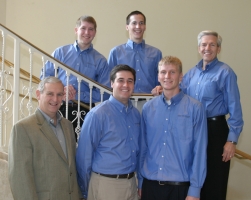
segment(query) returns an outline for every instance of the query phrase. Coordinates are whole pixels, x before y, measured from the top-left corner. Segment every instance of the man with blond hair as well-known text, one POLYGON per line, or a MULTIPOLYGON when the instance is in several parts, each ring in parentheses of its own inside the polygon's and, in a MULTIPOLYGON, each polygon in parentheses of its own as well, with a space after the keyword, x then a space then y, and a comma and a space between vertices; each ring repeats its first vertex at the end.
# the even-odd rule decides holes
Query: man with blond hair
POLYGON ((179 88, 179 84, 182 80, 182 62, 176 57, 169 56, 163 58, 159 63, 158 79, 163 89, 162 94, 149 101, 143 106, 141 122, 141 133, 139 142, 140 150, 138 175, 139 183, 139 194, 142 200, 200 200, 200 191, 206 175, 206 160, 207 134, 206 115, 202 104, 196 100, 184 94, 179 88))

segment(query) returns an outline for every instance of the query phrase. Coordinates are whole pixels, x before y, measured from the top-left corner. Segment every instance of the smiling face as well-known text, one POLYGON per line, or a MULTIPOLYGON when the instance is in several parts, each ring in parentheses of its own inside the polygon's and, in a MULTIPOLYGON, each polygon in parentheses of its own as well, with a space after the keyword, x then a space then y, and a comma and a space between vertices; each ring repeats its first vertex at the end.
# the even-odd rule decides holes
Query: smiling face
POLYGON ((201 56, 203 60, 203 65, 204 67, 211 62, 216 58, 218 53, 220 53, 221 47, 220 48, 217 44, 217 37, 213 35, 206 35, 201 38, 201 42, 198 48, 198 51, 201 56))
POLYGON ((128 101, 133 92, 134 88, 134 78, 133 74, 129 71, 120 71, 116 73, 116 77, 114 81, 115 82, 111 82, 111 86, 113 89, 113 97, 125 105, 129 104, 128 103, 128 101))
POLYGON ((129 33, 129 37, 133 42, 137 43, 141 43, 143 39, 143 35, 145 30, 146 30, 146 26, 145 24, 144 17, 140 14, 136 14, 138 15, 132 15, 130 18, 130 22, 127 26, 126 24, 126 29, 129 33))
POLYGON ((75 28, 75 34, 76 32, 79 47, 83 50, 88 48, 90 45, 96 34, 96 32, 95 27, 93 23, 90 23, 86 21, 81 21, 81 22, 80 26, 75 28))
POLYGON ((165 96, 169 99, 179 93, 179 83, 181 82, 183 75, 182 73, 176 65, 172 64, 164 64, 160 66, 159 67, 158 80, 160 83, 163 89, 165 96))
POLYGON ((56 114, 60 107, 64 96, 64 88, 61 82, 56 82, 58 83, 45 83, 45 84, 43 92, 41 92, 38 90, 36 90, 36 94, 39 104, 39 108, 46 114, 51 118, 54 119, 56 118, 56 114))

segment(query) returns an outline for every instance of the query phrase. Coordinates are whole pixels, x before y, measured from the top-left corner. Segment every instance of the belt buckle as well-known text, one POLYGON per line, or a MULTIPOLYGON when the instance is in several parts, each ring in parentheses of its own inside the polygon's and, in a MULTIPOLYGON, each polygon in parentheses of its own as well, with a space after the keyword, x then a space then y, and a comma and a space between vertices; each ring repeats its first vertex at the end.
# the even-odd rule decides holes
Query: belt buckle
POLYGON ((128 172, 127 176, 127 179, 129 179, 130 174, 128 172))
POLYGON ((166 185, 161 183, 163 181, 158 181, 159 183, 159 185, 166 185))
POLYGON ((119 179, 119 175, 117 175, 116 179, 119 179))

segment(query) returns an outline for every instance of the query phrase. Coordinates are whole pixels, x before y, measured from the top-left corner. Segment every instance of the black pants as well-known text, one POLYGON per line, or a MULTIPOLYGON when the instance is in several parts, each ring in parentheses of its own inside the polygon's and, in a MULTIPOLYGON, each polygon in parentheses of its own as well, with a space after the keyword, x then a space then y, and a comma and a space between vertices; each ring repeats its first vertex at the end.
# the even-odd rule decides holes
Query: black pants
POLYGON ((144 178, 142 187, 142 191, 141 200, 185 200, 186 197, 188 192, 189 186, 171 185, 158 185, 160 184, 156 181, 152 181, 144 178))
MULTIPOLYGON (((82 119, 84 119, 86 115, 89 111, 90 110, 84 107, 80 106, 81 117, 80 122, 80 126, 78 130, 77 128, 78 122, 77 113, 78 109, 78 105, 75 103, 69 103, 68 106, 68 120, 72 122, 75 134, 76 141, 77 143, 77 137, 78 137, 77 133, 80 133, 83 122, 83 120, 82 119)), ((59 110, 63 115, 66 119, 66 106, 64 103, 60 108, 59 110)), ((93 102, 92 107, 96 106, 95 105, 93 102)), ((89 104, 85 104, 88 105, 89 107, 89 104)))
POLYGON ((223 148, 227 140, 229 129, 226 120, 214 121, 209 121, 209 119, 207 123, 208 127, 208 136, 207 159, 207 175, 203 187, 201 191, 201 200, 225 200, 226 198, 227 187, 229 172, 230 165, 230 161, 226 162, 222 161, 223 148))

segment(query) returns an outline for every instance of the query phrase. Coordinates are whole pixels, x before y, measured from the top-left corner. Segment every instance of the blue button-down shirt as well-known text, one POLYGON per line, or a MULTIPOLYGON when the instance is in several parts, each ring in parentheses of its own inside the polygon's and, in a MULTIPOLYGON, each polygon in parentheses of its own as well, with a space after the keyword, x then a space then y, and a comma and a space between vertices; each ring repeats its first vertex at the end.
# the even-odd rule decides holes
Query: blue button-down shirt
POLYGON ((90 110, 85 119, 85 121, 82 127, 76 155, 76 163, 78 174, 78 182, 82 193, 85 197, 87 194, 91 171, 106 174, 127 174, 136 171, 136 168, 139 150, 138 143, 138 139, 140 132, 140 116, 139 112, 132 104, 129 99, 129 105, 127 107, 112 96, 108 100, 102 103, 90 110))
POLYGON ((136 81, 134 89, 134 93, 150 93, 153 88, 158 85, 158 62, 162 59, 162 54, 160 50, 156 48, 146 44, 144 40, 138 44, 133 42, 132 40, 128 39, 127 43, 114 47, 110 52, 108 59, 108 64, 110 69, 119 64, 125 64, 135 69, 136 73, 136 81))
MULTIPOLYGON (((57 48, 52 54, 52 56, 73 69, 106 86, 110 87, 109 73, 110 73, 107 63, 106 58, 93 48, 92 43, 89 48, 82 51, 78 46, 77 41, 73 44, 67 45, 57 48)), ((86 82, 82 81, 81 83, 80 100, 86 103, 90 103, 90 91, 89 86, 86 82)), ((50 76, 54 76, 55 74, 54 65, 50 62, 46 63, 45 77, 50 76)), ((96 88, 92 90, 92 102, 94 103, 100 101, 100 91, 96 88)), ((77 77, 70 75, 69 80, 69 84, 73 86, 77 92, 78 89, 78 84, 77 77)), ((58 78, 62 81, 65 86, 66 84, 66 75, 65 71, 60 68, 58 70, 58 78)), ((105 94, 104 99, 110 97, 105 94)), ((40 78, 42 79, 43 73, 42 71, 40 78)), ((78 99, 78 94, 76 94, 76 99, 78 99)))
POLYGON ((202 60, 193 68, 186 73, 181 84, 181 89, 187 94, 198 100, 203 104, 206 111, 207 117, 212 117, 229 114, 230 116, 227 121, 230 131, 229 129, 228 141, 233 141, 237 142, 243 127, 242 108, 241 109, 240 96, 239 91, 237 83, 237 77, 233 70, 226 64, 219 61, 216 57, 211 63, 206 66, 205 70, 202 70, 203 60, 202 60))
POLYGON ((207 123, 204 109, 201 103, 194 99, 186 95, 182 91, 171 99, 171 104, 168 105, 163 94, 147 102, 143 107, 141 123, 140 148, 139 165, 139 189, 142 185, 142 176, 150 180, 165 181, 169 181, 190 182, 188 196, 199 197, 201 188, 204 182, 206 174, 206 159, 207 137, 207 123))

